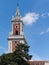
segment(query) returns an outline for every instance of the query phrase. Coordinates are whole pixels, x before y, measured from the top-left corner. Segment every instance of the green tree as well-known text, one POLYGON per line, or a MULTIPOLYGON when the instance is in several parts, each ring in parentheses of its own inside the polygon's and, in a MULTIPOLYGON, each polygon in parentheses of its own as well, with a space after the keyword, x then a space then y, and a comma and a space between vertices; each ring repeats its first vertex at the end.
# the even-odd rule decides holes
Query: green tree
POLYGON ((1 56, 0 57, 0 64, 3 65, 29 65, 28 60, 30 60, 32 56, 28 54, 29 50, 29 46, 26 44, 25 44, 19 43, 21 44, 17 44, 16 49, 13 53, 4 54, 1 56))
POLYGON ((18 65, 20 64, 21 65, 25 65, 29 64, 28 61, 28 60, 32 59, 30 58, 33 56, 28 54, 29 50, 29 47, 31 47, 26 44, 23 44, 21 43, 17 45, 16 47, 16 51, 14 53, 15 58, 14 56, 15 61, 17 61, 18 65))

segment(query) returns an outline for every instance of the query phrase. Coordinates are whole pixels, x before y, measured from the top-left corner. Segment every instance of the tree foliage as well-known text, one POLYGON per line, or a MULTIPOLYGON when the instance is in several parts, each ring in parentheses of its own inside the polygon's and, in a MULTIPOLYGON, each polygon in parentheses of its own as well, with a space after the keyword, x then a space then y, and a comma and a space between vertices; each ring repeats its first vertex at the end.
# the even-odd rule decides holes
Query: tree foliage
POLYGON ((23 44, 19 43, 21 44, 17 44, 16 49, 13 53, 4 54, 1 56, 0 57, 0 65, 29 65, 28 60, 30 60, 32 56, 28 54, 29 50, 29 46, 27 44, 23 44))

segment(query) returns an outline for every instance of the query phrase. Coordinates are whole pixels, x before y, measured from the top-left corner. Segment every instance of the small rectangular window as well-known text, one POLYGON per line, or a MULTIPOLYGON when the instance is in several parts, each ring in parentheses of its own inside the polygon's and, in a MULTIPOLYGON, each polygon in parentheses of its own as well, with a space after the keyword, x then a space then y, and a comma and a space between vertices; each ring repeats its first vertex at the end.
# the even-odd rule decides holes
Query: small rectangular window
POLYGON ((35 64, 38 65, 40 64, 35 64))
POLYGON ((14 42, 17 43, 17 41, 14 42))

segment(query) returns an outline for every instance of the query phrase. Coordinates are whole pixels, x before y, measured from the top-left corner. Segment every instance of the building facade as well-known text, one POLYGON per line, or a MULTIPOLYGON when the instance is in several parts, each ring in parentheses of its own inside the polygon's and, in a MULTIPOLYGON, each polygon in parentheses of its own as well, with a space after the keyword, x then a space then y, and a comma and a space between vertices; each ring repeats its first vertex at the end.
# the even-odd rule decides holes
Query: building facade
POLYGON ((49 65, 49 62, 47 61, 29 61, 30 65, 49 65))
POLYGON ((22 18, 21 19, 19 8, 17 6, 16 15, 15 17, 12 17, 12 22, 11 20, 12 24, 12 30, 9 34, 8 41, 8 49, 9 53, 11 53, 15 51, 17 44, 21 44, 19 43, 25 44, 26 42, 23 32, 23 26, 24 26, 22 18))

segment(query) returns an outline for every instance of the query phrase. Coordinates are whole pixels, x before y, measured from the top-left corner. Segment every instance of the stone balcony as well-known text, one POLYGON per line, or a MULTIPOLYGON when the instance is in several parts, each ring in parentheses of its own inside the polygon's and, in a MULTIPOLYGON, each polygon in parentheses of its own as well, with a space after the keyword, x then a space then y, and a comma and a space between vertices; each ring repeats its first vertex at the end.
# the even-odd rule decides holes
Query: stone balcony
POLYGON ((10 33, 8 38, 9 40, 12 39, 24 39, 25 38, 24 35, 14 35, 11 33, 10 33))

